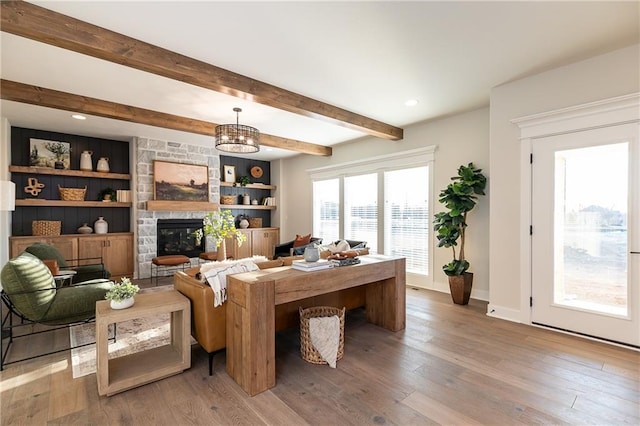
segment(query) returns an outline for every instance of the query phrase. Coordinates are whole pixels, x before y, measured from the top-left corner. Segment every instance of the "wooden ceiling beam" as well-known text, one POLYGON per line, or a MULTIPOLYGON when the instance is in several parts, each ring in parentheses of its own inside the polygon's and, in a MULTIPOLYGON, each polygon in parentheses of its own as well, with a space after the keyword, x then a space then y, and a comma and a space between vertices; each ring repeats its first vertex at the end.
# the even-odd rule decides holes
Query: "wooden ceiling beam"
POLYGON ((0 20, 2 31, 52 45, 194 85, 291 112, 310 118, 322 120, 374 136, 391 140, 401 140, 403 136, 403 129, 351 112, 215 66, 76 19, 24 1, 1 1, 0 20))
MULTIPOLYGON (((64 92, 2 79, 0 83, 0 98, 6 100, 81 113, 113 119, 203 135, 214 137, 216 124, 209 122, 160 112, 64 92)), ((261 133, 260 138, 260 145, 319 156, 332 156, 332 148, 324 146, 261 133)))

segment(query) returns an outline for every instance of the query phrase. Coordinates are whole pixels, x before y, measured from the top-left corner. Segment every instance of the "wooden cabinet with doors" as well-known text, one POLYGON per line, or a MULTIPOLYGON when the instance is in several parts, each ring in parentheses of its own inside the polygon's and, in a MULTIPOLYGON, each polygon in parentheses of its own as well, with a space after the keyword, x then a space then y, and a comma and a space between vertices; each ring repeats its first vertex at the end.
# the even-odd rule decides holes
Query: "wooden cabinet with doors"
POLYGON ((239 259, 253 256, 252 255, 252 235, 251 230, 245 229, 243 230, 238 230, 245 235, 246 239, 240 246, 235 238, 228 238, 225 242, 226 246, 227 258, 239 259))
MULTIPOLYGON (((132 277, 134 271, 133 260, 133 233, 126 232, 124 233, 92 234, 88 235, 66 235, 41 237, 35 236, 26 236, 10 237, 10 256, 14 257, 20 254, 29 246, 38 242, 47 243, 57 248, 66 259, 88 259, 101 257, 103 262, 112 275, 110 279, 117 280, 124 276, 132 277)), ((84 263, 91 263, 95 260, 89 260, 84 263)))
POLYGON ((271 259, 273 257, 275 246, 279 241, 279 228, 251 228, 239 230, 247 237, 240 247, 235 238, 226 240, 227 257, 237 259, 249 257, 256 255, 261 255, 271 259))
POLYGON ((10 257, 15 257, 24 252, 26 248, 35 243, 45 243, 55 247, 66 260, 79 259, 78 244, 77 238, 70 238, 67 236, 28 236, 26 237, 10 237, 10 257))
POLYGON ((78 245, 79 252, 86 257, 102 257, 104 263, 111 274, 111 279, 116 281, 125 276, 130 277, 133 275, 133 235, 130 233, 115 233, 111 234, 98 234, 79 238, 78 245))
POLYGON ((262 255, 271 259, 274 254, 275 247, 279 242, 279 228, 259 228, 252 231, 252 255, 262 255))

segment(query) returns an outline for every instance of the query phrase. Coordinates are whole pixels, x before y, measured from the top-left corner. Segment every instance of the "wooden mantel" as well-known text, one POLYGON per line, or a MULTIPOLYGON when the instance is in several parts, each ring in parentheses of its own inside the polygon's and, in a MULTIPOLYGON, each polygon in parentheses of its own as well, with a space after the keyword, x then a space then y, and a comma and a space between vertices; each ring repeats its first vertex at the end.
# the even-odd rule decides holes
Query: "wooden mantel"
POLYGON ((219 209, 219 204, 209 202, 187 201, 156 200, 155 200, 146 201, 146 207, 147 211, 214 211, 219 209))

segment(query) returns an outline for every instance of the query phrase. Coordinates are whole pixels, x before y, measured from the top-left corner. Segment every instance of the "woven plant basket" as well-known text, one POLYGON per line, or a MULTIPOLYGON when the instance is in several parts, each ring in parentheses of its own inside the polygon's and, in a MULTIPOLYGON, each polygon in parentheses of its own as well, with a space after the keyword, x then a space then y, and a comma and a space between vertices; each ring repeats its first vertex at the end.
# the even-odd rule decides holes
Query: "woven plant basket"
POLYGON ((36 220, 32 222, 32 236, 56 236, 60 235, 61 231, 61 221, 50 221, 36 220))
POLYGON ((324 306, 314 307, 304 309, 299 307, 300 319, 300 329, 301 357, 306 361, 315 364, 328 364, 314 347, 311 341, 309 329, 309 318, 338 316, 340 320, 340 336, 337 356, 336 360, 342 359, 344 352, 344 334, 345 312, 345 308, 339 308, 324 306))
POLYGON ((262 218, 250 218, 248 219, 249 223, 249 228, 261 228, 262 226, 262 218))
POLYGON ((221 204, 227 205, 231 205, 236 204, 237 196, 233 195, 220 195, 220 200, 221 204))
POLYGON ((65 188, 58 185, 60 194, 61 200, 66 201, 84 201, 86 191, 87 187, 81 188, 65 188))

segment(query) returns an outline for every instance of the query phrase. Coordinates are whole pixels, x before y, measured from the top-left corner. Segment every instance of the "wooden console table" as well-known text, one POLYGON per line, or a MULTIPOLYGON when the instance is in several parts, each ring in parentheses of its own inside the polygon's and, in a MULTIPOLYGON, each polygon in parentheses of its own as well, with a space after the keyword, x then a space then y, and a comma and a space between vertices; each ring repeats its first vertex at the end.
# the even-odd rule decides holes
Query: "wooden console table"
POLYGON ((188 299, 175 290, 139 294, 135 296, 135 304, 129 308, 118 310, 111 309, 109 301, 97 301, 96 306, 96 371, 99 394, 108 396, 176 374, 190 368, 191 362, 190 337, 190 303, 188 299), (108 360, 108 325, 138 318, 157 315, 163 313, 171 313, 170 327, 171 339, 170 344, 108 360))
POLYGON ((366 298, 366 315, 369 322, 393 331, 405 329, 406 294, 405 290, 406 280, 405 259, 378 255, 361 256, 361 264, 311 272, 298 271, 289 267, 283 267, 227 276, 228 299, 226 309, 226 367, 228 373, 249 395, 253 396, 275 386, 275 318, 276 306, 354 287, 365 286, 366 298))

